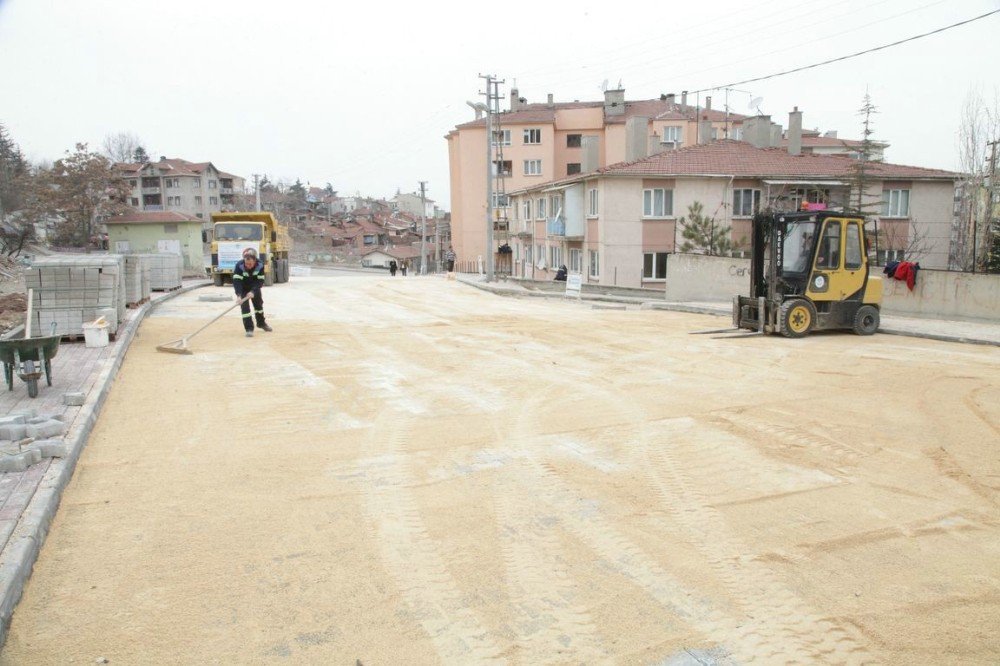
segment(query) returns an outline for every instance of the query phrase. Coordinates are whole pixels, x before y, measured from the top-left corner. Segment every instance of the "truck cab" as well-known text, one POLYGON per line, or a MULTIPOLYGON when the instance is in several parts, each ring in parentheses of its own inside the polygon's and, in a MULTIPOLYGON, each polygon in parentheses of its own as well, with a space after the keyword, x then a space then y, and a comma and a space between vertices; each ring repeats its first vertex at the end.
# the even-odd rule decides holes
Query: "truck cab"
POLYGON ((288 256, 290 244, 287 232, 269 212, 246 212, 242 213, 212 213, 214 235, 211 249, 212 277, 215 285, 220 286, 232 280, 232 274, 245 249, 254 248, 264 269, 265 285, 286 282, 290 273, 288 256))

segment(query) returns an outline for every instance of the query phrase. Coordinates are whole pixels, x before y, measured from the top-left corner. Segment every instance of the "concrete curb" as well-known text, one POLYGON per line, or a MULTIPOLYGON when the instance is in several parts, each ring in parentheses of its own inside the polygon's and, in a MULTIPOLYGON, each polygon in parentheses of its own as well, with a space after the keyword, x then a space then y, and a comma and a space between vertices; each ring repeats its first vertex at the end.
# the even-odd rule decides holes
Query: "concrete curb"
POLYGON ((0 558, 0 650, 5 643, 14 609, 19 601, 59 505, 62 493, 72 477, 78 460, 93 428, 139 326, 149 312, 159 304, 189 291, 211 285, 210 281, 183 287, 140 307, 135 316, 118 335, 119 350, 114 360, 101 371, 83 406, 71 425, 65 438, 68 455, 61 459, 54 458, 15 528, 0 558))
MULTIPOLYGON (((717 316, 731 318, 731 312, 719 309, 700 306, 689 306, 681 303, 653 301, 629 297, 619 297, 608 295, 584 295, 580 299, 584 301, 602 301, 631 304, 638 304, 645 308, 656 310, 664 310, 717 316)), ((883 334, 928 339, 945 342, 991 346, 1000 346, 1000 342, 970 337, 924 332, 880 326, 878 333, 883 334)), ((501 296, 554 298, 569 300, 562 293, 525 290, 513 291, 473 281, 458 280, 459 283, 501 296)))

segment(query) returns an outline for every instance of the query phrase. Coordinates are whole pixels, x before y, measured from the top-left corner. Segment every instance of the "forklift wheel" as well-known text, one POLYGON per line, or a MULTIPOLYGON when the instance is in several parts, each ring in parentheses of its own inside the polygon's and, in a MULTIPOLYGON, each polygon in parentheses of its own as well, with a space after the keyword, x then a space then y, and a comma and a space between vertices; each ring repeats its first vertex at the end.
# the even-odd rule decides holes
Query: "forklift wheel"
POLYGON ((858 310, 855 315, 853 323, 853 329, 856 334, 861 335, 873 335, 877 330, 880 323, 880 316, 877 308, 870 305, 863 305, 858 310))
POLYGON ((804 299, 791 299, 782 304, 780 310, 780 328, 783 336, 796 338, 804 336, 810 332, 815 325, 816 313, 812 304, 804 299))

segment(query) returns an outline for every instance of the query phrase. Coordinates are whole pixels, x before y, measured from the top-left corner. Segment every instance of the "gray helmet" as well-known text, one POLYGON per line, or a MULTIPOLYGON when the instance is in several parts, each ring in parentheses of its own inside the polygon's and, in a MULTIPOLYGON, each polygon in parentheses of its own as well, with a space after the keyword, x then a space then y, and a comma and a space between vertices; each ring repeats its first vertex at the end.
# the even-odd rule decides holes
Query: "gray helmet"
POLYGON ((258 259, 257 251, 253 248, 248 248, 243 251, 243 258, 251 258, 258 259))

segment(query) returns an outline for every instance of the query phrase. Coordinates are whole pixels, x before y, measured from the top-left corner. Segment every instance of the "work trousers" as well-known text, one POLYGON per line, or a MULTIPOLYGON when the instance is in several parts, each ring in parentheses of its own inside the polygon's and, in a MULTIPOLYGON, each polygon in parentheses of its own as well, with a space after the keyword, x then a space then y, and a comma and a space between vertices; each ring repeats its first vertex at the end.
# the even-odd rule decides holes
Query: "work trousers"
POLYGON ((244 327, 246 331, 253 331, 255 318, 257 327, 262 328, 265 324, 262 295, 259 287, 252 291, 252 298, 250 301, 242 300, 240 305, 244 327), (253 313, 251 313, 251 302, 253 306, 253 313))

